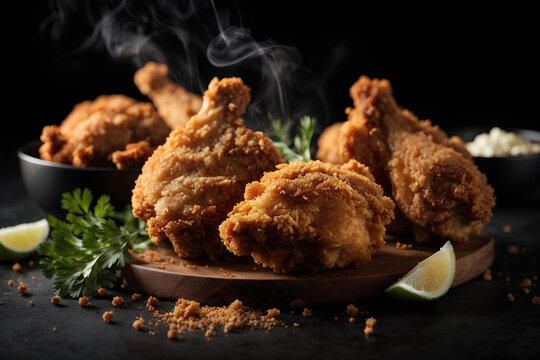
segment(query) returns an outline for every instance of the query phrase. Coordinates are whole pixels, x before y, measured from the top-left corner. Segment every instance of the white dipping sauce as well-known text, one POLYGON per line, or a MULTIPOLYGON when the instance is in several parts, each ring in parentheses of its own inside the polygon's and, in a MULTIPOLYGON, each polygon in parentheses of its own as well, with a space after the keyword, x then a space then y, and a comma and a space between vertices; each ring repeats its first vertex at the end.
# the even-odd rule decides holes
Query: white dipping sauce
POLYGON ((477 135, 473 141, 466 144, 467 149, 471 154, 472 156, 481 157, 502 157, 540 153, 540 144, 530 142, 514 133, 504 131, 497 127, 493 127, 489 133, 484 133, 477 135))

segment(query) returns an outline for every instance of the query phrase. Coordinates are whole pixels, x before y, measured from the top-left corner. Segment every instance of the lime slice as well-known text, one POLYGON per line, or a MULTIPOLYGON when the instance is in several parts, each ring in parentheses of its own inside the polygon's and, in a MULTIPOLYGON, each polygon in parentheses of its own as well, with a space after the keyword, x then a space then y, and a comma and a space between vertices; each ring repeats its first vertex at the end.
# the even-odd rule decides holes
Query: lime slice
POLYGON ((437 299, 443 296, 450 288, 454 279, 456 264, 456 260, 454 250, 449 240, 438 251, 419 263, 402 278, 390 286, 385 291, 386 294, 394 298, 402 300, 419 301, 428 301, 437 299))
POLYGON ((11 261, 24 259, 34 253, 38 246, 47 238, 49 231, 49 227, 47 220, 43 219, 32 223, 25 223, 0 229, 0 261, 11 261))

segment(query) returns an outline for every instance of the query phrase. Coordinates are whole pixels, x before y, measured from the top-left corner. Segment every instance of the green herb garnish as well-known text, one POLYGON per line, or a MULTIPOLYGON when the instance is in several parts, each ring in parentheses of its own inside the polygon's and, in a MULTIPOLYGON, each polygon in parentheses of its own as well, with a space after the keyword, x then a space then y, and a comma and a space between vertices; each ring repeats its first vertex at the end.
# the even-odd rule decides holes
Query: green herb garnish
POLYGON ((38 251, 43 257, 39 263, 44 276, 48 278, 55 277, 54 288, 58 295, 75 297, 95 295, 100 287, 111 288, 116 282, 118 273, 131 258, 128 250, 143 251, 149 246, 153 245, 150 240, 144 222, 133 216, 129 206, 122 212, 116 212, 110 202, 110 197, 102 194, 91 211, 93 196, 89 189, 77 189, 70 193, 64 193, 61 203, 63 209, 67 210, 66 221, 62 221, 51 215, 47 219, 52 231, 49 239, 41 244, 38 251))
POLYGON ((316 121, 313 117, 305 116, 300 119, 299 133, 294 136, 292 143, 289 139, 289 128, 283 125, 280 120, 276 120, 272 121, 272 125, 271 134, 278 139, 273 141, 274 145, 281 153, 285 161, 289 162, 300 161, 306 162, 312 159, 310 145, 315 129, 316 121))

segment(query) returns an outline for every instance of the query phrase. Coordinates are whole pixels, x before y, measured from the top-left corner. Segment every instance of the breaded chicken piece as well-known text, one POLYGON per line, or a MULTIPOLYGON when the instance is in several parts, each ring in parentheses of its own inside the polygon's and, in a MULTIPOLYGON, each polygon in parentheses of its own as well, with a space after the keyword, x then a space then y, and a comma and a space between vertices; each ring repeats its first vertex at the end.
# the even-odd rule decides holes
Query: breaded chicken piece
POLYGON ((146 222, 150 237, 155 242, 169 238, 177 254, 183 257, 199 257, 206 254, 214 260, 226 250, 219 238, 218 227, 236 203, 242 200, 246 183, 259 179, 265 171, 273 171, 283 160, 279 152, 262 132, 255 132, 245 127, 240 117, 244 112, 250 100, 250 89, 238 78, 227 78, 220 81, 214 77, 205 93, 202 109, 185 126, 173 130, 166 143, 158 148, 145 164, 134 189, 132 199, 133 213, 146 222))
POLYGON ((327 162, 338 164, 340 163, 339 150, 338 146, 341 127, 344 124, 341 122, 337 122, 325 128, 319 137, 317 142, 318 146, 318 149, 316 154, 316 158, 321 160, 327 162))
POLYGON ((141 168, 149 157, 150 157, 157 147, 151 146, 148 141, 143 140, 136 143, 128 144, 124 150, 119 150, 112 153, 111 159, 118 169, 141 168))
MULTIPOLYGON (((94 102, 86 101, 74 107, 73 111, 60 126, 53 125, 44 127, 41 137, 43 144, 39 150, 42 159, 81 167, 94 166, 107 166, 122 165, 112 160, 112 154, 116 151, 124 151, 129 144, 145 141, 149 146, 154 147, 165 142, 170 129, 155 111, 152 104, 140 102, 122 95, 102 96, 97 98, 94 102)), ((137 157, 132 163, 144 164, 141 151, 124 153, 122 163, 127 164, 129 154, 137 157)), ((148 150, 147 155, 152 154, 148 150)))
POLYGON ((108 111, 118 113, 122 112, 130 106, 135 104, 137 101, 130 97, 119 94, 114 94, 110 95, 103 95, 99 96, 94 100, 86 100, 74 106, 71 112, 59 126, 62 133, 69 134, 79 123, 88 119, 93 114, 99 111, 108 111))
POLYGON ((243 201, 236 205, 227 218, 220 226, 220 236, 226 247, 236 255, 251 255, 256 263, 272 268, 276 273, 285 273, 298 268, 307 268, 313 271, 327 268, 344 267, 350 264, 370 261, 372 254, 384 246, 385 224, 389 223, 393 216, 394 203, 390 198, 383 196, 383 190, 374 180, 367 167, 354 160, 341 166, 319 161, 299 162, 279 165, 277 171, 267 173, 259 180, 247 185, 243 201))
POLYGON ((396 217, 400 218, 400 212, 412 225, 412 230, 417 241, 422 242, 438 242, 448 240, 459 242, 468 241, 470 235, 478 234, 493 214, 491 210, 495 204, 493 191, 486 178, 475 165, 462 140, 456 137, 448 139, 445 133, 428 121, 420 121, 410 112, 399 107, 392 95, 390 83, 386 80, 371 80, 363 75, 351 88, 350 93, 356 107, 350 111, 348 120, 340 130, 339 152, 340 162, 356 159, 369 167, 375 178, 392 197, 399 210, 396 217))
POLYGON ((160 64, 153 62, 149 62, 136 72, 134 77, 134 81, 140 92, 148 96, 152 101, 156 107, 158 112, 172 129, 185 126, 189 119, 199 111, 202 105, 202 97, 189 92, 181 86, 168 78, 169 68, 164 64, 160 64))

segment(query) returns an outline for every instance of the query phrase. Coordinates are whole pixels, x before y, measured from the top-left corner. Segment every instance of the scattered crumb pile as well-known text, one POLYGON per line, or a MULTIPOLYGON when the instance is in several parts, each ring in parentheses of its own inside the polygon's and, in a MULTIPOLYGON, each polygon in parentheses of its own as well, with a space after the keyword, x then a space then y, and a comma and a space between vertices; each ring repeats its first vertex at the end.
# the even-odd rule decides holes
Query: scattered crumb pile
POLYGON ((265 313, 262 311, 252 309, 243 305, 241 301, 236 300, 228 306, 219 307, 207 306, 202 306, 197 302, 180 298, 176 303, 174 310, 171 312, 163 314, 163 316, 169 325, 168 337, 173 338, 187 330, 194 331, 198 330, 205 331, 205 337, 210 338, 217 327, 222 327, 225 334, 236 328, 247 327, 261 327, 269 330, 278 324, 277 316, 281 313, 277 308, 270 309, 265 313))

